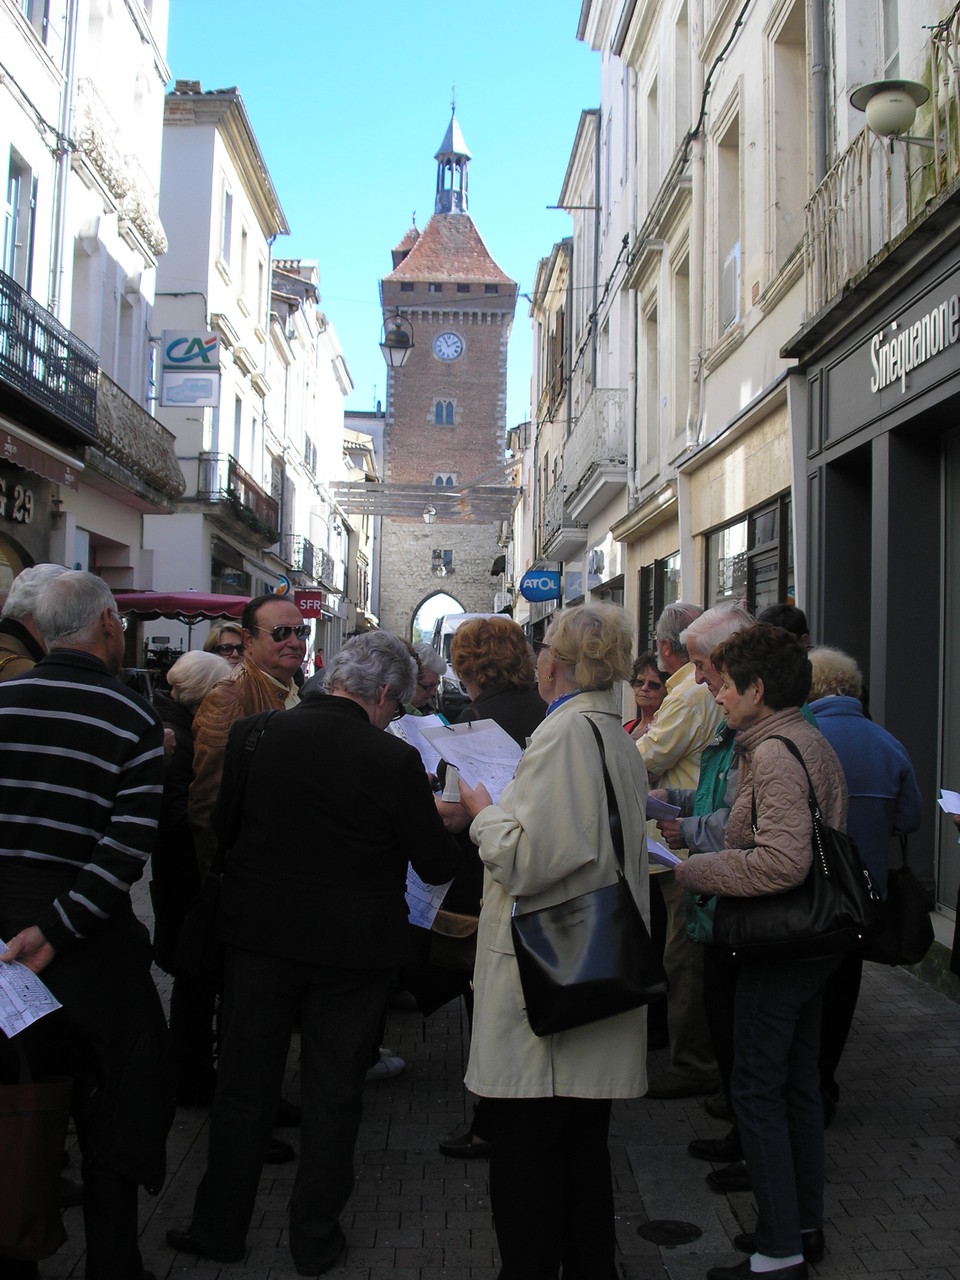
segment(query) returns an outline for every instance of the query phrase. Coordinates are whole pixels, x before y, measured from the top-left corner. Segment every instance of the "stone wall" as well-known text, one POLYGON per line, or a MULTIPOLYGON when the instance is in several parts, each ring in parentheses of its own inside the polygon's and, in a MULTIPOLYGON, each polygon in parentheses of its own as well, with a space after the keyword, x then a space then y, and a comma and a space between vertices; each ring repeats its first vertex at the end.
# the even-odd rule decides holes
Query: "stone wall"
POLYGON ((384 518, 381 531, 380 627, 409 639, 415 614, 425 599, 441 591, 459 601, 465 612, 491 612, 499 579, 490 573, 493 562, 501 550, 498 544, 499 525, 440 523, 427 526, 420 522, 384 518), (453 571, 441 577, 432 571, 432 553, 434 549, 453 549, 453 571))

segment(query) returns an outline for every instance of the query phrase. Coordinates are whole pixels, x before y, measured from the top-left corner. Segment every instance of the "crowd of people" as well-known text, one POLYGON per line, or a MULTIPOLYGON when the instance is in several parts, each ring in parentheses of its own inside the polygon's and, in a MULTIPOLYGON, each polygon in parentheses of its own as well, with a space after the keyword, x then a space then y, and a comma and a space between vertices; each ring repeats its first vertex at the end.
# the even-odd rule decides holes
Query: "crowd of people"
MULTIPOLYGON (((862 676, 854 658, 830 647, 809 648, 808 622, 794 605, 777 606, 754 619, 742 606, 667 605, 655 624, 655 648, 634 656, 631 622, 619 606, 592 603, 558 612, 536 642, 507 616, 477 616, 455 632, 450 660, 470 700, 459 721, 493 720, 523 751, 513 779, 494 799, 482 782, 446 791, 395 722, 431 713, 446 662, 431 649, 376 630, 352 637, 314 678, 301 681, 308 628, 291 598, 260 595, 172 666, 152 705, 121 683, 125 626, 109 589, 95 574, 38 564, 15 578, 0 616, 0 930, 6 953, 38 973, 62 1006, 18 1037, 35 1075, 69 1075, 80 1152, 87 1280, 150 1280, 137 1245, 137 1189, 163 1186, 166 1136, 177 1104, 211 1107, 208 1160, 189 1222, 166 1237, 176 1251, 223 1263, 242 1262, 263 1163, 295 1158, 273 1129, 293 1118, 302 1132, 289 1210, 289 1247, 299 1275, 321 1275, 341 1264, 348 1243, 340 1222, 354 1185, 354 1152, 366 1084, 404 1068, 382 1045, 389 1002, 406 997, 425 1013, 462 997, 472 1026, 465 1085, 476 1100, 470 1128, 439 1143, 445 1157, 489 1159, 491 1203, 504 1280, 613 1280, 618 1275, 608 1131, 615 1098, 699 1096, 732 1126, 723 1138, 692 1141, 690 1155, 717 1165, 706 1178, 715 1191, 753 1189, 757 1228, 735 1238, 742 1262, 710 1268, 708 1280, 736 1280, 763 1271, 774 1280, 800 1280, 823 1255, 824 1132, 839 1102, 838 1068, 857 1004, 863 961, 859 951, 772 963, 730 953, 711 934, 716 899, 768 899, 804 882, 812 863, 809 785, 829 826, 849 830, 882 896, 892 841, 920 827, 922 798, 905 748, 865 714, 862 676), (618 872, 606 781, 612 788, 625 850, 624 880, 651 932, 669 980, 664 1023, 641 1007, 546 1036, 531 1030, 510 934, 513 911, 548 908, 612 883, 618 872), (465 925, 455 968, 407 918, 407 864, 426 885, 448 885, 442 910, 465 925), (183 959, 187 924, 202 900, 212 901, 219 967, 200 974, 183 959), (150 863, 153 941, 131 910, 130 890, 150 863), (647 1083, 648 1017, 670 1045, 670 1069, 647 1083), (292 1036, 299 1034, 301 1104, 281 1094, 292 1036), (152 961, 174 977, 167 1024, 150 971, 152 961), (310 784, 284 804, 296 762, 309 761, 310 784), (680 859, 670 870, 647 860, 654 838, 680 859), (647 820, 648 795, 673 806, 676 817, 647 820), (622 685, 630 685, 637 715, 622 722, 622 685)), ((37 1276, 35 1259, 0 1255, 0 1280, 37 1276)), ((9 1046, 0 1044, 0 1079, 11 1079, 9 1046)))

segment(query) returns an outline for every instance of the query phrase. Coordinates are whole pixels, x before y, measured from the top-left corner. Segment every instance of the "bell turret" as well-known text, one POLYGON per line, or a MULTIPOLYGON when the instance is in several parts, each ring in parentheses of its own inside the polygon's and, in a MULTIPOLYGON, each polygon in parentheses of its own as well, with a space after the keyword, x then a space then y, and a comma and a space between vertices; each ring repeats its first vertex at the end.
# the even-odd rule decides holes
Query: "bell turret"
POLYGON ((454 112, 440 147, 435 155, 438 164, 435 213, 468 213, 468 166, 471 155, 466 145, 454 112))

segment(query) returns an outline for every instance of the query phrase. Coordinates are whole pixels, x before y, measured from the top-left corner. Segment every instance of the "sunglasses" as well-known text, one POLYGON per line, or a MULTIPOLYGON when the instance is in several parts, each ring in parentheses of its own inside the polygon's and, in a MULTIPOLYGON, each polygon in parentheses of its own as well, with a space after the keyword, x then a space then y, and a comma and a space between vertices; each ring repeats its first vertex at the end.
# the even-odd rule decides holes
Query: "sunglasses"
POLYGON ((215 646, 215 652, 221 656, 228 657, 233 654, 237 654, 242 653, 243 649, 242 643, 230 644, 223 643, 215 646))
POLYGON ((649 680, 643 681, 638 680, 633 682, 632 687, 636 689, 640 689, 654 691, 658 691, 663 688, 662 682, 649 680))
POLYGON ((256 630, 267 631, 275 643, 281 643, 285 641, 292 635, 301 640, 305 639, 309 636, 311 629, 310 624, 305 623, 298 625, 279 625, 269 629, 262 627, 255 627, 256 630))
POLYGON ((541 651, 545 648, 551 648, 544 640, 534 640, 530 642, 535 657, 538 657, 541 651))

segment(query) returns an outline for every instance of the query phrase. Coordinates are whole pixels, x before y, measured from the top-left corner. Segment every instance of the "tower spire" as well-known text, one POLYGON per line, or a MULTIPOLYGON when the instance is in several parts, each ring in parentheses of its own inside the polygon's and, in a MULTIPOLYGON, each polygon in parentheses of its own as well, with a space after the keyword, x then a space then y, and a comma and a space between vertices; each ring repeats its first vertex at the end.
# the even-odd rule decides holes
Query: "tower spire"
POLYGON ((451 119, 440 147, 435 155, 438 164, 435 213, 468 213, 467 171, 471 154, 468 150, 455 115, 455 85, 451 104, 452 110, 451 119))

